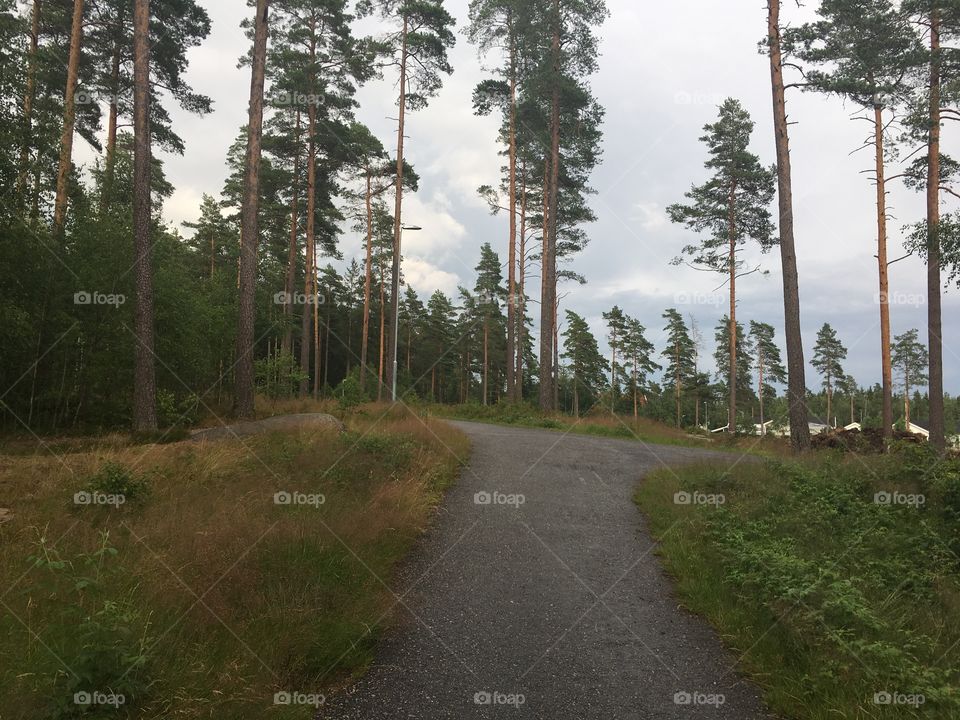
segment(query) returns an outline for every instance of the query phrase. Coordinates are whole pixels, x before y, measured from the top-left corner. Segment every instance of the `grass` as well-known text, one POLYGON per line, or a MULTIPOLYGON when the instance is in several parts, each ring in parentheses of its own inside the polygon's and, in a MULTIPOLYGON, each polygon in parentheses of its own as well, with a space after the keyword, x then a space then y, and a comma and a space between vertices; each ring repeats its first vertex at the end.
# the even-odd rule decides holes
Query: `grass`
POLYGON ((784 456, 790 453, 789 441, 781 438, 719 435, 696 433, 644 417, 635 418, 631 415, 615 415, 605 408, 597 408, 579 419, 562 413, 545 413, 532 404, 501 403, 487 406, 476 404, 454 405, 426 405, 426 413, 433 416, 496 424, 548 429, 578 434, 641 441, 650 444, 669 445, 772 456, 784 456))
POLYGON ((638 488, 636 498, 661 544, 659 551, 685 606, 707 617, 740 658, 741 668, 763 688, 770 707, 787 718, 812 719, 960 718, 960 462, 934 462, 924 447, 900 447, 889 457, 863 458, 823 452, 799 462, 772 461, 739 465, 731 476, 710 465, 653 473, 638 488), (900 504, 882 504, 894 492, 900 504), (681 504, 693 496, 701 503, 681 504))
MULTIPOLYGON (((137 445, 120 436, 54 441, 52 453, 19 440, 0 445, 0 505, 13 513, 0 526, 0 718, 310 718, 320 697, 365 668, 394 605, 388 586, 397 565, 427 524, 468 449, 466 437, 445 425, 378 408, 350 413, 346 433, 313 430, 202 444, 137 445), (275 493, 295 493, 300 504, 276 504, 275 493), (275 693, 291 693, 295 704, 275 704, 275 693), (76 493, 85 493, 89 504, 75 504, 76 493), (97 701, 85 711, 76 699, 97 701), (97 504, 124 496, 124 504, 97 504), (115 709, 108 704, 121 696, 125 702, 115 709)), ((316 405, 304 404, 300 411, 317 411, 316 405)))

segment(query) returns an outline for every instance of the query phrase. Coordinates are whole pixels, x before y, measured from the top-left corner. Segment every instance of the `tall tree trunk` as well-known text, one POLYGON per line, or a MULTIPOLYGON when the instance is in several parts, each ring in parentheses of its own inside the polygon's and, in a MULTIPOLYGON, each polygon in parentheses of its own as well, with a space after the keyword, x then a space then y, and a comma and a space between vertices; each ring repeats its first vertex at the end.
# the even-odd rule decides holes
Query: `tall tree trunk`
POLYGON ((943 382, 943 365, 941 275, 940 265, 941 259, 939 231, 940 221, 939 195, 940 189, 940 129, 941 123, 940 60, 940 15, 935 7, 930 14, 930 45, 931 57, 929 87, 929 111, 930 131, 928 139, 927 216, 928 239, 927 246, 928 342, 929 366, 929 421, 930 443, 939 452, 945 451, 945 416, 943 382))
POLYGON ((561 20, 559 0, 553 0, 553 25, 551 46, 552 66, 552 84, 550 119, 550 159, 548 183, 548 231, 544 240, 543 267, 543 286, 541 290, 541 332, 540 407, 544 410, 556 409, 556 382, 553 353, 554 343, 553 331, 556 299, 556 247, 558 227, 559 168, 560 160, 560 100, 561 56, 561 20))
POLYGON ((516 348, 515 398, 517 402, 523 401, 524 361, 524 350, 526 338, 526 329, 525 325, 526 313, 525 283, 526 271, 526 169, 524 161, 522 173, 520 217, 518 277, 518 306, 515 318, 517 327, 516 348))
POLYGON ((616 332, 614 329, 611 339, 611 413, 615 414, 616 392, 616 353, 617 339, 616 332))
POLYGON ((64 111, 53 220, 53 236, 59 240, 63 232, 66 218, 68 185, 72 164, 72 151, 76 116, 75 107, 75 97, 78 80, 83 31, 84 0, 74 0, 71 35, 64 100, 64 111))
POLYGON ((365 266, 364 299, 361 346, 360 385, 361 391, 365 386, 367 366, 372 276, 372 243, 373 239, 372 204, 372 184, 371 171, 368 163, 366 170, 366 189, 365 198, 366 220, 366 245, 365 266))
POLYGON ((482 405, 488 405, 488 386, 489 358, 489 327, 488 320, 485 318, 484 325, 483 360, 483 398, 482 405))
POLYGON ((680 347, 678 342, 675 346, 675 366, 676 370, 675 379, 675 397, 676 425, 679 429, 682 424, 681 410, 682 392, 682 384, 680 358, 680 347))
POLYGON ((385 292, 385 280, 381 259, 380 274, 380 316, 379 339, 379 360, 378 383, 377 401, 381 403, 385 382, 386 342, 385 344, 386 330, 386 316, 387 310, 385 292))
POLYGON ((122 4, 117 10, 118 15, 115 27, 114 45, 111 60, 110 91, 111 93, 108 112, 108 129, 105 150, 103 175, 100 200, 100 210, 101 214, 105 213, 109 208, 112 198, 115 174, 119 106, 121 57, 123 48, 124 13, 122 4))
POLYGON ((904 404, 905 428, 907 432, 911 432, 910 403, 910 384, 909 369, 905 369, 904 380, 905 380, 904 393, 904 404))
POLYGON ((269 0, 257 0, 253 48, 246 159, 243 198, 241 212, 239 315, 236 356, 234 412, 238 418, 252 418, 254 414, 254 387, 255 299, 257 267, 257 250, 259 231, 259 186, 267 41, 269 0))
POLYGON ((151 432, 157 429, 154 345, 154 317, 151 232, 152 225, 151 200, 150 74, 150 60, 149 31, 150 15, 149 0, 134 0, 134 131, 135 135, 134 156, 133 220, 134 230, 136 302, 134 328, 137 339, 134 371, 133 432, 151 432))
POLYGON ((32 140, 32 130, 33 106, 36 90, 36 70, 39 41, 42 0, 33 0, 31 19, 30 39, 27 57, 27 67, 23 105, 23 133, 19 157, 16 195, 18 203, 23 207, 26 203, 27 181, 30 169, 30 152, 32 140))
POLYGON ((507 396, 513 400, 517 400, 515 365, 516 335, 516 295, 517 201, 517 150, 516 127, 517 91, 516 51, 513 33, 513 20, 512 13, 508 11, 509 34, 510 74, 509 166, 509 210, 508 277, 507 335, 506 352, 507 357, 506 370, 507 396))
POLYGON ((731 188, 729 196, 728 221, 729 243, 729 281, 730 289, 729 302, 730 306, 729 319, 729 391, 728 432, 736 435, 737 391, 737 334, 736 311, 736 281, 737 277, 736 256, 736 227, 735 204, 735 188, 731 188))
POLYGON ((832 378, 828 374, 827 379, 826 397, 827 405, 826 419, 828 428, 832 427, 832 397, 833 393, 832 386, 832 378))
POLYGON ((553 374, 552 378, 553 400, 552 408, 556 411, 559 407, 559 371, 560 367, 559 358, 559 299, 555 300, 552 326, 553 348, 553 374))
POLYGON ((314 247, 313 254, 314 262, 312 307, 313 327, 314 374, 313 383, 313 396, 315 400, 319 399, 320 384, 321 358, 320 328, 319 319, 319 290, 317 276, 318 264, 316 240, 314 237, 314 247))
MULTIPOLYGON (((308 127, 306 229, 305 235, 307 270, 305 274, 305 300, 308 304, 303 307, 301 323, 302 339, 300 358, 302 378, 299 390, 300 397, 306 397, 310 387, 311 350, 315 348, 316 333, 311 329, 311 309, 317 300, 317 267, 315 230, 316 200, 316 107, 312 102, 308 107, 308 127)), ((319 366, 314 365, 314 373, 319 373, 319 366)))
POLYGON ((887 227, 883 129, 882 106, 874 105, 875 145, 875 161, 877 204, 879 289, 881 333, 882 384, 882 429, 884 438, 892 439, 893 412, 892 407, 892 373, 889 295, 889 266, 887 252, 887 227))
POLYGON ((390 324, 388 378, 393 391, 396 387, 398 324, 398 313, 400 274, 402 230, 402 212, 404 161, 404 140, 407 82, 408 45, 407 40, 409 18, 404 14, 403 20, 400 71, 400 85, 397 151, 397 168, 394 225, 394 251, 392 261, 391 298, 392 319, 390 324))
POLYGON ((782 65, 781 34, 779 18, 780 0, 768 0, 768 35, 777 162, 780 246, 785 314, 784 321, 787 354, 789 419, 792 447, 797 453, 809 450, 811 444, 806 396, 804 353, 801 330, 799 287, 794 228, 792 188, 792 173, 782 65))
POLYGON ((760 435, 763 436, 766 434, 764 424, 765 420, 764 411, 764 394, 763 390, 764 376, 764 357, 762 351, 758 353, 758 392, 760 423, 760 435))
POLYGON ((294 159, 292 187, 290 233, 285 281, 285 301, 283 309, 285 324, 285 329, 282 344, 282 353, 290 355, 293 350, 293 297, 295 293, 296 275, 298 255, 299 195, 301 124, 300 110, 296 109, 295 116, 294 159))

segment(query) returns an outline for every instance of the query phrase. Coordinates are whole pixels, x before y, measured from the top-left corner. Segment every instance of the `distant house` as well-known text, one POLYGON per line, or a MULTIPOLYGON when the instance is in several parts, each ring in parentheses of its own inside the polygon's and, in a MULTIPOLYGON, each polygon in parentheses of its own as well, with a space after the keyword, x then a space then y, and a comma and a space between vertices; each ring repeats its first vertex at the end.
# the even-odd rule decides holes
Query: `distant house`
POLYGON ((862 431, 862 426, 859 422, 854 422, 847 425, 842 428, 846 431, 862 431))
MULTIPOLYGON (((815 416, 811 415, 808 421, 809 432, 814 435, 830 431, 830 426, 815 416)), ((788 425, 780 428, 767 431, 779 437, 786 437, 790 435, 790 429, 788 425)))

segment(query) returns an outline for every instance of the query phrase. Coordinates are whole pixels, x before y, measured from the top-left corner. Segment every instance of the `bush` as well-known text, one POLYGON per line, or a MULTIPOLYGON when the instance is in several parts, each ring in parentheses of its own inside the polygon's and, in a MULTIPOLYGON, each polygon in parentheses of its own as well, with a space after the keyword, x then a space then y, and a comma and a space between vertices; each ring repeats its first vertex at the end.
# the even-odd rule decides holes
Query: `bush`
POLYGON ((111 462, 106 462, 98 472, 88 478, 84 489, 90 492, 98 492, 106 495, 123 496, 126 501, 142 499, 149 493, 149 485, 142 479, 137 477, 125 466, 111 462))

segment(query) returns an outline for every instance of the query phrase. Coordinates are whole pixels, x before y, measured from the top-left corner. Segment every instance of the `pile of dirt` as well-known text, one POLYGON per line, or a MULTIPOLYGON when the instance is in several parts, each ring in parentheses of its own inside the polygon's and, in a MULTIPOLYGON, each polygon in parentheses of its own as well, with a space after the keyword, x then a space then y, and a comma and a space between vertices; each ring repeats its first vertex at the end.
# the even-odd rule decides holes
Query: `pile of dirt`
MULTIPOLYGON (((881 454, 885 452, 886 445, 881 429, 867 428, 862 430, 837 430, 818 434, 812 437, 812 448, 817 449, 837 449, 847 452, 862 454, 881 454)), ((893 430, 893 441, 918 444, 926 441, 923 436, 899 430, 893 430)))

